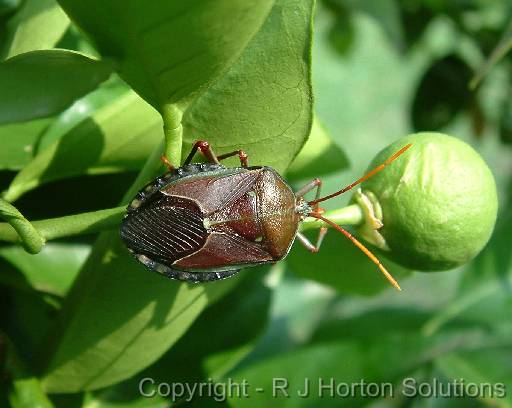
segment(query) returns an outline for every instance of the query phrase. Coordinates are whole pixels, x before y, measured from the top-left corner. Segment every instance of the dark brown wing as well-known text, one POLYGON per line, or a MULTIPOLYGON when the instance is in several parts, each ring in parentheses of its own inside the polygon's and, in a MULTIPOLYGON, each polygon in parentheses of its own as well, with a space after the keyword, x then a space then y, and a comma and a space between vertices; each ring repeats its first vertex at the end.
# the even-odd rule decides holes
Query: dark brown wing
POLYGON ((226 175, 212 175, 180 180, 180 182, 169 185, 161 189, 164 195, 184 197, 195 201, 200 204, 204 214, 209 214, 215 211, 224 209, 229 203, 234 201, 250 190, 259 177, 261 171, 259 168, 248 170, 243 168, 239 168, 237 173, 226 175))
POLYGON ((121 237, 128 248, 136 254, 142 254, 155 261, 170 266, 178 259, 194 253, 204 245, 208 234, 203 225, 203 219, 200 209, 194 201, 184 198, 168 196, 157 192, 151 199, 135 211, 130 212, 124 219, 120 229, 121 237))
POLYGON ((209 235, 204 246, 195 253, 187 257, 182 258, 176 262, 175 266, 188 270, 214 268, 227 270, 244 265, 254 265, 273 261, 272 256, 262 247, 260 243, 251 242, 240 236, 232 232, 222 233, 214 232, 209 235))

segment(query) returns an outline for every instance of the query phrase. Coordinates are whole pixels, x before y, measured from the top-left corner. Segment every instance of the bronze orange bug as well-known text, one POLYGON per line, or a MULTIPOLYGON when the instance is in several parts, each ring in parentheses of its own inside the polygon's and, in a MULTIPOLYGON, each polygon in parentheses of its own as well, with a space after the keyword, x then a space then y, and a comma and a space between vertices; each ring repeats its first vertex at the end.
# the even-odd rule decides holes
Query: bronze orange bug
POLYGON ((405 146, 382 164, 351 184, 336 192, 320 198, 321 180, 315 179, 294 193, 291 188, 273 168, 265 166, 249 166, 247 155, 241 150, 216 156, 208 142, 199 141, 194 144, 190 153, 181 167, 175 168, 163 157, 170 171, 145 186, 130 203, 120 228, 120 234, 129 251, 145 266, 170 278, 192 282, 212 281, 233 276, 242 268, 276 262, 285 258, 296 238, 312 252, 317 252, 328 229, 324 226, 320 228, 316 244, 311 243, 299 230, 299 224, 306 217, 317 218, 342 233, 364 252, 379 268, 389 281, 399 290, 399 285, 374 255, 345 229, 323 216, 319 203, 348 191, 388 165, 408 149, 411 145, 405 146), (230 168, 223 166, 219 161, 235 155, 239 157, 241 166, 230 168), (207 159, 208 163, 192 163, 192 159, 199 149, 207 159), (306 201, 304 196, 316 188, 315 200, 306 201))

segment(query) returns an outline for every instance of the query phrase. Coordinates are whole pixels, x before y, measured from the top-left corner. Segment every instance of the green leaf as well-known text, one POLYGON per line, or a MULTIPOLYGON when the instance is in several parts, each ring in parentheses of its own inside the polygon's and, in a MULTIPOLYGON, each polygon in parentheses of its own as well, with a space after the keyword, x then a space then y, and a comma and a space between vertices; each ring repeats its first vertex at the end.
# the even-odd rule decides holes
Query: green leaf
MULTIPOLYGON (((154 109, 143 101, 133 92, 129 92, 93 112, 92 115, 84 118, 80 117, 76 124, 72 112, 66 113, 65 122, 72 120, 71 127, 64 123, 56 124, 51 130, 55 142, 42 151, 20 172, 16 176, 4 194, 5 198, 10 201, 16 200, 23 194, 43 184, 61 179, 84 174, 95 174, 112 173, 139 169, 161 137, 161 118, 154 109)), ((81 108, 75 106, 74 110, 81 108)))
POLYGON ((45 117, 59 112, 68 106, 76 99, 93 89, 110 75, 111 69, 109 64, 91 59, 83 55, 74 52, 62 50, 47 50, 43 51, 33 51, 18 55, 0 63, 0 123, 9 123, 45 117))
POLYGON ((100 392, 101 398, 97 397, 93 392, 86 393, 83 403, 80 408, 168 408, 171 406, 166 398, 156 395, 150 398, 142 396, 138 391, 138 384, 135 384, 135 388, 133 388, 133 384, 130 383, 130 389, 121 387, 124 383, 119 384, 121 385, 112 386, 107 388, 102 392, 100 392))
POLYGON ((274 290, 273 295, 270 320, 266 332, 248 356, 234 370, 245 369, 248 365, 271 356, 276 356, 305 345, 309 342, 319 323, 333 311, 332 305, 336 295, 335 291, 325 286, 299 278, 285 271, 285 263, 279 263, 273 269, 273 273, 269 277, 269 281, 274 290))
MULTIPOLYGON (((431 316, 431 312, 416 309, 406 310, 396 306, 378 306, 366 305, 366 310, 357 310, 342 317, 332 316, 325 316, 317 327, 312 342, 324 342, 335 341, 342 337, 347 341, 372 341, 376 332, 378 332, 380 337, 391 336, 395 333, 400 333, 400 335, 413 334, 417 333, 423 323, 431 316), (394 324, 389 324, 391 319, 394 324)), ((348 308, 350 305, 350 301, 345 304, 341 301, 337 305, 343 305, 348 308)))
POLYGON ((54 47, 69 26, 69 19, 59 6, 55 0, 26 0, 21 8, 18 12, 8 23, 7 39, 3 45, 1 55, 2 59, 11 57, 26 52, 54 47))
MULTIPOLYGON (((234 383, 245 379, 251 385, 248 398, 229 398, 229 404, 234 407, 254 407, 272 404, 289 407, 331 407, 335 401, 343 400, 343 407, 359 407, 370 403, 371 398, 363 395, 364 390, 358 388, 350 394, 350 384, 355 384, 375 382, 390 383, 401 376, 410 372, 420 365, 436 352, 435 345, 440 346, 439 342, 432 342, 415 335, 404 338, 396 337, 379 338, 372 343, 364 343, 339 339, 335 342, 317 343, 295 350, 278 354, 270 358, 262 359, 232 374, 234 383), (273 383, 277 384, 287 382, 287 396, 278 390, 273 395, 273 383), (305 383, 309 380, 309 397, 300 397, 299 393, 304 391, 305 383), (328 387, 332 380, 335 385, 332 396, 328 387), (341 395, 335 393, 339 388, 341 395), (326 388, 320 389, 320 383, 326 388), (255 391, 260 387, 263 391, 255 391)), ((390 388, 385 389, 389 396, 390 388)))
POLYGON ((64 296, 67 292, 82 265, 90 251, 89 245, 79 244, 50 243, 45 245, 42 251, 36 255, 31 255, 25 252, 22 248, 13 246, 0 248, 0 256, 17 269, 14 271, 4 269, 0 270, 0 282, 19 288, 35 290, 59 296, 64 296))
POLYGON ((66 324, 52 335, 54 343, 45 348, 45 355, 52 356, 43 379, 43 386, 50 392, 72 392, 103 387, 125 379, 156 360, 183 334, 206 306, 236 283, 237 278, 203 285, 192 285, 169 280, 145 268, 129 256, 116 231, 101 234, 76 283, 66 299, 61 318, 66 324))
POLYGON ((2 147, 0 150, 0 170, 19 170, 31 160, 41 135, 53 119, 45 118, 21 123, 16 123, 0 126, 0 144, 2 147))
POLYGON ((61 5, 81 29, 87 32, 102 54, 117 60, 120 74, 144 99, 160 110, 165 105, 178 102, 207 87, 234 62, 260 27, 275 1, 269 0, 224 0, 212 2, 202 1, 193 3, 183 2, 163 2, 111 1, 107 3, 97 0, 82 1, 60 0, 61 5))
MULTIPOLYGON (((93 58, 99 59, 101 57, 97 49, 93 45, 88 38, 85 33, 78 28, 75 24, 71 24, 66 32, 59 42, 55 46, 55 48, 60 48, 78 51, 93 58)), ((123 80, 123 84, 127 85, 123 80)))
MULTIPOLYGON (((264 282, 266 268, 256 268, 245 272, 252 275, 247 277, 237 286, 235 290, 208 309, 205 312, 187 334, 180 343, 182 347, 180 352, 179 343, 169 354, 175 356, 167 361, 171 361, 181 359, 195 350, 202 349, 198 356, 199 367, 198 377, 191 374, 190 378, 211 378, 220 380, 243 358, 250 352, 266 327, 270 308, 272 291, 264 282), (214 333, 207 345, 202 347, 201 333, 214 333)), ((174 374, 177 381, 184 374, 181 370, 175 370, 174 374)))
MULTIPOLYGON (((356 386, 355 391, 350 394, 350 384, 388 383, 400 382, 420 368, 457 350, 477 350, 492 343, 493 339, 483 335, 479 330, 462 330, 451 333, 440 333, 436 336, 426 337, 413 330, 406 332, 391 329, 376 336, 376 331, 366 332, 364 338, 357 334, 351 335, 350 328, 344 332, 336 331, 329 341, 314 339, 307 346, 284 352, 279 352, 269 357, 264 356, 237 370, 230 375, 235 383, 245 379, 250 386, 248 398, 229 398, 230 406, 239 407, 264 406, 268 403, 289 407, 332 407, 334 401, 339 401, 341 396, 336 394, 336 385, 331 396, 328 385, 332 380, 335 384, 340 384, 340 392, 344 393, 343 406, 354 407, 364 406, 371 402, 371 397, 361 392, 369 389, 356 386), (272 383, 279 378, 287 381, 289 398, 279 391, 274 397, 272 383), (309 379, 309 396, 305 398, 298 395, 304 388, 305 379, 309 379), (327 387, 320 391, 319 387, 320 381, 327 387)), ((391 313, 387 319, 388 327, 395 316, 391 313)), ((398 388, 393 386, 393 395, 397 396, 398 388)), ((389 397, 390 386, 385 389, 389 397)))
MULTIPOLYGON (((93 392, 88 401, 92 406, 103 407, 117 407, 128 400, 135 406, 144 406, 144 401, 162 402, 160 398, 149 398, 141 396, 139 392, 139 381, 144 378, 152 378, 156 383, 165 382, 195 383, 212 379, 222 381, 225 373, 229 370, 253 348, 254 344, 266 327, 271 299, 271 289, 262 282, 266 279, 266 267, 247 270, 234 290, 206 309, 174 347, 155 363, 136 376, 106 389, 93 392), (209 335, 205 342, 205 334, 209 335)), ((151 392, 152 386, 145 387, 146 392, 151 392)))
MULTIPOLYGON (((287 0, 282 0, 277 2, 260 30, 234 65, 188 108, 183 117, 185 151, 197 138, 203 138, 209 141, 217 153, 224 153, 243 148, 249 156, 249 164, 258 165, 267 165, 283 172, 299 151, 311 129, 312 119, 309 49, 311 45, 311 37, 309 29, 311 16, 311 1, 298 3, 287 0)), ((239 165, 236 157, 224 161, 227 165, 239 165)))
POLYGON ((25 377, 13 381, 13 388, 9 395, 9 400, 12 408, 31 408, 35 407, 40 408, 53 408, 53 404, 51 402, 42 390, 39 380, 35 377, 25 377))
MULTIPOLYGON (((114 74, 96 89, 76 101, 68 108, 56 117, 54 121, 48 127, 41 136, 38 142, 36 154, 40 152, 57 140, 64 136, 90 117, 95 115, 99 110, 106 107, 110 104, 114 104, 118 99, 130 91, 130 89, 118 76, 114 74)), ((140 100, 141 109, 144 109, 145 104, 140 100)), ((140 165, 142 168, 143 161, 140 165)), ((150 154, 148 152, 145 157, 150 154)))
POLYGON ((17 9, 20 6, 21 0, 0 0, 0 16, 3 16, 11 13, 17 9))
MULTIPOLYGON (((43 408, 52 408, 53 406, 49 399, 44 393, 41 387, 40 381, 35 377, 29 374, 20 359, 12 341, 6 337, 4 333, 0 332, 0 350, 6 355, 2 355, 2 363, 5 363, 5 367, 0 365, 1 373, 5 379, 9 379, 10 383, 7 387, 7 397, 12 408, 30 408, 34 407, 43 408)), ((4 384, 0 384, 0 389, 4 388, 4 384)))
POLYGON ((336 145, 326 128, 322 125, 317 117, 315 116, 309 137, 306 143, 303 147, 300 152, 286 172, 287 178, 294 179, 304 179, 308 178, 312 179, 322 175, 337 171, 341 171, 349 166, 349 161, 344 151, 336 145))
POLYGON ((490 406, 494 406, 504 408, 510 408, 512 405, 512 397, 508 391, 512 386, 512 354, 509 346, 502 348, 495 348, 473 351, 454 352, 446 355, 436 360, 436 365, 449 379, 458 380, 463 379, 466 387, 466 392, 471 393, 471 395, 478 394, 478 399, 490 406), (470 383, 477 384, 476 387, 470 383))
MULTIPOLYGON (((158 363, 160 379, 173 378, 176 382, 185 379, 192 381, 210 378, 220 380, 244 357, 248 354, 263 331, 267 324, 271 298, 271 289, 263 283, 266 268, 247 269, 242 281, 237 285, 236 289, 206 310, 170 352, 166 354, 158 363), (208 343, 204 345, 203 333, 211 333, 208 343), (187 362, 192 353, 195 357, 195 364, 187 362)), ((156 373, 148 369, 148 373, 156 373)))
POLYGON ((431 130, 440 130, 446 127, 458 114, 469 106, 473 101, 473 96, 469 90, 468 86, 472 73, 470 66, 461 58, 453 54, 433 62, 429 68, 425 73, 418 86, 412 106, 411 117, 414 129, 418 131, 431 130))
MULTIPOLYGON (((332 398, 319 398, 318 383, 319 377, 328 382, 330 378, 338 378, 344 382, 356 382, 363 377, 362 365, 363 355, 355 343, 340 342, 336 344, 326 344, 313 346, 302 349, 280 354, 274 358, 263 360, 233 374, 233 382, 241 382, 244 378, 250 386, 248 398, 229 398, 229 404, 233 407, 256 407, 274 405, 289 407, 316 406, 332 406, 332 398), (289 397, 278 391, 273 395, 272 381, 279 384, 288 383, 287 390, 289 397), (306 377, 311 380, 309 398, 300 398, 297 394, 303 390, 306 377), (257 392, 255 388, 261 388, 263 392, 257 392)), ((343 400, 343 406, 353 406, 353 402, 349 400, 343 400)))

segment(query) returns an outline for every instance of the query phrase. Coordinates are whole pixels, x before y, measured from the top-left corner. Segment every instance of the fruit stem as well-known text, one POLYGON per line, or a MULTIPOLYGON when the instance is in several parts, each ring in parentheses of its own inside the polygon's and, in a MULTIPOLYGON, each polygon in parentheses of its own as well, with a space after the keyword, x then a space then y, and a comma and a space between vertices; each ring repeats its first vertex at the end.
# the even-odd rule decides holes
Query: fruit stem
MULTIPOLYGON (((344 225, 355 226, 364 222, 364 213, 358 203, 352 204, 342 208, 327 211, 321 215, 330 220, 338 225, 344 225)), ((312 229, 319 229, 328 225, 324 222, 312 217, 307 217, 301 224, 300 230, 304 231, 312 229)))

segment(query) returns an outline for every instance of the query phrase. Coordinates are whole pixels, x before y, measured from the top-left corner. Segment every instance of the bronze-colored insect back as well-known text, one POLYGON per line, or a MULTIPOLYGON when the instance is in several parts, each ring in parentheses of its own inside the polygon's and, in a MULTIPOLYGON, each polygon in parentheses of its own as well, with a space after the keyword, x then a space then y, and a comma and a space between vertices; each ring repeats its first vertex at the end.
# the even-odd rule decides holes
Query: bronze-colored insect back
POLYGON ((245 267, 277 262, 286 257, 296 237, 310 252, 318 252, 327 230, 326 226, 321 227, 315 245, 298 231, 300 222, 307 217, 314 217, 342 233, 364 252, 380 269, 386 277, 397 289, 401 288, 374 255, 346 230, 323 216, 319 203, 349 190, 381 170, 408 149, 410 145, 406 146, 365 176, 341 190, 320 198, 321 180, 315 179, 294 193, 290 187, 274 169, 264 166, 249 166, 247 155, 241 150, 222 155, 217 157, 207 141, 197 141, 182 167, 173 168, 166 158, 162 158, 169 168, 169 172, 145 186, 130 203, 120 229, 121 237, 130 252, 144 265, 170 278, 192 282, 202 282, 228 278, 245 267), (221 165, 219 161, 237 154, 242 166, 230 168, 221 165), (198 149, 210 162, 197 164, 191 162, 198 149), (315 200, 306 201, 303 196, 316 189, 315 200))

